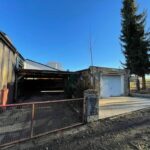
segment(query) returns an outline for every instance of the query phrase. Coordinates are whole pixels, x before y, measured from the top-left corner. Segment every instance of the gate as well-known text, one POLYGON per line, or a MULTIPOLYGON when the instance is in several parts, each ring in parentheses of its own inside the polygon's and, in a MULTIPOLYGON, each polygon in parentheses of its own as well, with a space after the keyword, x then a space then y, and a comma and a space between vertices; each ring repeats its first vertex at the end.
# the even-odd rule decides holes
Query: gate
POLYGON ((42 102, 25 103, 17 104, 9 104, 5 106, 0 106, 0 146, 5 146, 17 143, 23 141, 48 134, 54 132, 73 127, 83 124, 84 120, 84 115, 85 109, 84 102, 84 98, 80 98, 76 99, 73 99, 57 100, 42 102))

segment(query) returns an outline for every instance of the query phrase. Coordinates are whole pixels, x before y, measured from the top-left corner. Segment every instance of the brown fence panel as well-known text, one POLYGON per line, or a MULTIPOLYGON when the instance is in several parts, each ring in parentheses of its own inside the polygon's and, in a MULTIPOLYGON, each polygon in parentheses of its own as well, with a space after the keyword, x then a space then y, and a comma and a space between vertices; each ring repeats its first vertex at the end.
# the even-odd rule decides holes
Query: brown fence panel
POLYGON ((3 146, 8 145, 22 141, 40 136, 53 132, 61 130, 78 125, 82 124, 83 122, 83 115, 84 109, 83 105, 85 99, 81 98, 80 99, 60 100, 33 103, 19 104, 11 104, 4 107, 5 106, 0 106, 0 146, 3 146))

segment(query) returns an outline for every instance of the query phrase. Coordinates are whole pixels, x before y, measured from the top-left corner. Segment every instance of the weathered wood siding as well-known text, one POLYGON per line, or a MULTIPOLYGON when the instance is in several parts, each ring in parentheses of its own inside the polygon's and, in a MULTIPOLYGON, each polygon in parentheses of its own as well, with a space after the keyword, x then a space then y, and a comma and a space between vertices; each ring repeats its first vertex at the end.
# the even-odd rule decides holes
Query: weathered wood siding
POLYGON ((1 41, 0 42, 0 89, 2 89, 2 64, 3 50, 3 45, 1 41))
POLYGON ((7 86, 9 89, 8 101, 10 104, 13 100, 13 94, 15 78, 15 70, 17 54, 15 54, 1 39, 0 42, 0 100, 1 98, 1 90, 5 87, 3 86, 7 86))

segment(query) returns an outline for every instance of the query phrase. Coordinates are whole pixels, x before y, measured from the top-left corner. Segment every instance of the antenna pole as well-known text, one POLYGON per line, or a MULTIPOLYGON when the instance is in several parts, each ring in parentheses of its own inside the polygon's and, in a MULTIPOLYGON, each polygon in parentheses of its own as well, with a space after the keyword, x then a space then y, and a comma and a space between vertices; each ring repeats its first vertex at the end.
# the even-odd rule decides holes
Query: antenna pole
POLYGON ((95 86, 94 81, 94 77, 93 64, 93 57, 92 44, 92 38, 91 29, 90 32, 89 43, 90 41, 89 45, 90 43, 89 47, 90 46, 89 48, 90 52, 91 64, 92 69, 91 72, 92 70, 91 74, 92 80, 93 84, 92 82, 93 89, 95 87, 94 84, 95 86))
POLYGON ((91 66, 93 66, 93 59, 92 46, 92 39, 91 30, 90 32, 90 42, 89 40, 90 44, 90 52, 91 62, 91 66))

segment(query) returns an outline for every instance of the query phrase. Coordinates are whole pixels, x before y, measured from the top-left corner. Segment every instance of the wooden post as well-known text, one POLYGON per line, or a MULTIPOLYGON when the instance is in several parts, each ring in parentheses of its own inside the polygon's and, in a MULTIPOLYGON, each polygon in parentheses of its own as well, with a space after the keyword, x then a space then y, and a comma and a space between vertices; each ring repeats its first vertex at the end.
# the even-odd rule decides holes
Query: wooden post
POLYGON ((33 129, 34 121, 35 109, 35 104, 32 104, 32 110, 31 123, 31 134, 30 136, 32 139, 33 135, 33 129))
POLYGON ((17 100, 18 96, 18 81, 17 76, 16 74, 15 85, 15 93, 14 98, 15 96, 15 102, 17 100))
POLYGON ((84 95, 83 104, 83 114, 82 119, 83 123, 86 123, 86 99, 84 95))

